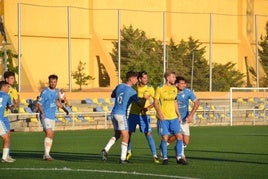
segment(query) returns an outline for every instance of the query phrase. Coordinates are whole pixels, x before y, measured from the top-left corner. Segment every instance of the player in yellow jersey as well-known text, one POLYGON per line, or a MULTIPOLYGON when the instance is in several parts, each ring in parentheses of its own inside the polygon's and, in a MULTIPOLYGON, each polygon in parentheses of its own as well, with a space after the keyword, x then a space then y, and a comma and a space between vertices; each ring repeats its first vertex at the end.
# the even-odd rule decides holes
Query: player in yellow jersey
POLYGON ((177 158, 177 163, 179 164, 184 160, 181 160, 182 156, 182 149, 183 145, 182 136, 182 131, 180 125, 180 119, 181 121, 180 114, 178 108, 178 104, 176 99, 177 93, 177 89, 174 85, 176 78, 175 72, 166 72, 164 75, 166 82, 164 85, 160 86, 157 87, 155 96, 154 101, 154 105, 156 112, 158 121, 157 122, 157 127, 159 135, 161 135, 161 142, 160 146, 162 154, 163 159, 162 164, 164 165, 168 165, 168 160, 167 143, 169 135, 175 135, 177 140, 176 144, 177 158))
POLYGON ((137 85, 133 87, 137 92, 138 96, 138 98, 143 99, 147 99, 145 103, 144 108, 147 110, 145 111, 135 103, 134 102, 132 103, 128 119, 129 127, 129 141, 128 146, 127 161, 132 156, 131 149, 132 147, 131 136, 136 130, 137 125, 139 126, 140 132, 144 133, 151 151, 153 157, 153 161, 156 163, 160 163, 159 162, 156 151, 155 142, 152 135, 152 130, 150 122, 150 115, 148 111, 149 110, 154 107, 153 106, 153 99, 155 92, 154 88, 146 83, 148 83, 148 75, 146 71, 142 71, 138 73, 138 83, 137 85))
MULTIPOLYGON (((14 88, 15 78, 15 73, 11 71, 6 71, 4 74, 4 79, 9 83, 10 87, 8 93, 14 106, 14 108, 11 112, 17 113, 18 112, 19 104, 19 95, 15 87, 14 88)), ((5 114, 7 114, 6 112, 5 114)))

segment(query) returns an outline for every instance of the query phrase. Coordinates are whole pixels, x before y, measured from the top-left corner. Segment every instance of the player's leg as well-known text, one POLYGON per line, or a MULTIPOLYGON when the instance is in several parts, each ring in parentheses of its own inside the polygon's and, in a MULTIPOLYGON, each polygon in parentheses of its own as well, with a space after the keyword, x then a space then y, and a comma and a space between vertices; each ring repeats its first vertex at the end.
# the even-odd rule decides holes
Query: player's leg
POLYGON ((0 120, 0 134, 3 139, 3 149, 2 158, 2 162, 15 162, 16 160, 9 156, 10 148, 9 149, 10 143, 10 137, 11 139, 10 130, 10 124, 8 119, 6 118, 2 118, 4 119, 0 120))
POLYGON ((176 118, 175 120, 171 120, 170 123, 171 132, 175 134, 176 138, 176 143, 175 147, 176 159, 178 164, 186 165, 187 163, 186 161, 182 159, 183 145, 183 138, 181 126, 178 120, 176 118))
POLYGON ((184 151, 186 147, 189 143, 190 137, 190 130, 189 125, 186 121, 185 123, 182 123, 181 126, 183 138, 183 142, 182 157, 185 161, 186 159, 184 151))
POLYGON ((146 139, 147 141, 152 154, 154 162, 157 163, 159 163, 159 160, 157 155, 155 142, 153 137, 152 135, 152 131, 150 121, 150 116, 148 115, 143 115, 141 116, 140 125, 140 131, 145 134, 146 139))
POLYGON ((110 138, 105 147, 104 146, 104 150, 103 148, 101 152, 102 158, 102 160, 106 161, 108 158, 108 153, 111 148, 120 137, 121 133, 121 131, 119 129, 118 121, 113 115, 112 117, 112 121, 114 129, 114 136, 110 138))
POLYGON ((54 159, 50 156, 50 152, 53 144, 54 134, 55 120, 53 120, 45 118, 44 121, 45 127, 44 131, 45 129, 45 136, 46 134, 44 141, 44 153, 43 158, 44 160, 48 160, 50 161, 54 159))
POLYGON ((175 135, 170 135, 172 136, 169 136, 168 140, 168 144, 166 145, 170 145, 172 143, 176 141, 176 139, 177 139, 175 135))
POLYGON ((125 164, 129 162, 126 160, 127 153, 127 150, 129 138, 129 131, 127 130, 122 130, 121 132, 122 138, 121 147, 121 151, 120 164, 125 164))
POLYGON ((158 134, 161 135, 161 139, 160 146, 161 151, 163 160, 162 163, 164 165, 168 165, 168 159, 167 142, 168 138, 169 130, 168 131, 169 120, 158 120, 157 122, 157 126, 158 134))
POLYGON ((131 158, 132 154, 132 145, 131 136, 136 130, 137 125, 140 125, 140 115, 133 114, 129 114, 128 120, 129 132, 129 137, 128 146, 126 160, 129 160, 131 158))

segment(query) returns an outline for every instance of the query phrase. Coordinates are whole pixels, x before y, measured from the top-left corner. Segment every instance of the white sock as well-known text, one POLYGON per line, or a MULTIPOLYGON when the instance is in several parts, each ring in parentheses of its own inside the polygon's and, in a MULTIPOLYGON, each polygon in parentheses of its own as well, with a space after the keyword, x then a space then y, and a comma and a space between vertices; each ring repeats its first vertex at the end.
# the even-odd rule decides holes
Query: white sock
POLYGON ((53 140, 51 138, 45 137, 44 143, 45 155, 48 156, 50 155, 50 152, 52 145, 53 140))
POLYGON ((3 148, 2 160, 3 159, 7 159, 9 151, 9 148, 3 148))
POLYGON ((122 161, 126 160, 127 148, 128 144, 123 142, 121 144, 121 160, 124 160, 122 161))
POLYGON ((105 150, 107 153, 114 144, 115 144, 116 140, 115 136, 114 138, 113 136, 108 142, 104 149, 105 149, 105 150))

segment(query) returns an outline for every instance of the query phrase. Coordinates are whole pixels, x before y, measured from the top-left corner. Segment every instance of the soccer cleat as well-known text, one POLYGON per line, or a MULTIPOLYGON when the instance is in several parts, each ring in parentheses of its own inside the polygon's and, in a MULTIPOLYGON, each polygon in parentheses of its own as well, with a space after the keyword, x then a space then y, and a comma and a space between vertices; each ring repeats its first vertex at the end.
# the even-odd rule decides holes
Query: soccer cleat
POLYGON ((55 160, 49 155, 43 155, 43 160, 50 161, 55 160))
POLYGON ((108 154, 105 150, 104 148, 101 152, 103 162, 104 160, 105 162, 108 158, 108 154))
POLYGON ((168 165, 168 159, 164 159, 163 158, 162 165, 168 165))
POLYGON ((154 163, 159 164, 160 162, 158 158, 159 157, 155 157, 153 158, 154 162, 154 163))
POLYGON ((129 161, 127 160, 121 160, 120 159, 119 164, 129 164, 129 161))
POLYGON ((9 160, 13 162, 15 162, 17 160, 8 155, 7 157, 8 159, 9 160))
POLYGON ((132 153, 130 152, 128 152, 126 156, 126 160, 128 161, 132 156, 132 153))
POLYGON ((177 160, 177 164, 186 165, 188 165, 188 161, 187 163, 186 159, 179 158, 181 159, 177 160))
POLYGON ((5 158, 7 159, 1 159, 1 162, 4 163, 12 163, 16 161, 16 160, 10 157, 5 158))

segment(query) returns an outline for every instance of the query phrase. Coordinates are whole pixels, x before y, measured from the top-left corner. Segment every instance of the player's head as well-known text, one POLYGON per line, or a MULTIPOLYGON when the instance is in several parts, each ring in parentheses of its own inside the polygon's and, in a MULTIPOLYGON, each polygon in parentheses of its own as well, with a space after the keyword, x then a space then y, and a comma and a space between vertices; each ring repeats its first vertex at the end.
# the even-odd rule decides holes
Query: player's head
POLYGON ((58 77, 57 75, 53 74, 51 76, 50 74, 48 78, 49 82, 49 88, 51 89, 55 89, 57 85, 58 77))
POLYGON ((11 71, 6 71, 4 74, 4 80, 8 82, 11 86, 14 85, 15 81, 15 73, 11 71))
POLYGON ((148 82, 148 76, 146 71, 140 71, 138 74, 138 80, 141 85, 146 85, 148 82))
POLYGON ((165 72, 164 77, 166 81, 166 83, 171 84, 169 85, 174 85, 176 80, 176 76, 175 72, 171 71, 169 72, 165 72))
POLYGON ((0 81, 0 90, 6 92, 6 94, 9 90, 10 85, 9 84, 8 82, 3 80, 4 81, 0 81))
POLYGON ((138 79, 137 76, 138 78, 138 73, 132 70, 130 72, 129 70, 126 74, 126 79, 128 83, 132 83, 129 85, 135 85, 137 83, 138 79))
POLYGON ((180 91, 184 89, 185 87, 186 89, 186 79, 185 78, 181 76, 177 76, 176 79, 175 84, 178 90, 180 90, 180 91))

